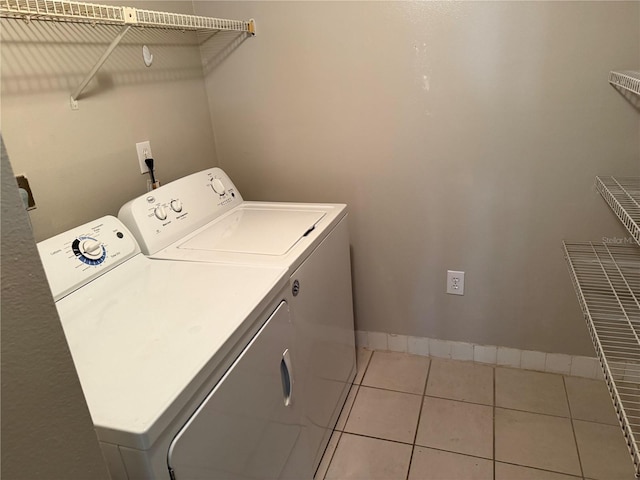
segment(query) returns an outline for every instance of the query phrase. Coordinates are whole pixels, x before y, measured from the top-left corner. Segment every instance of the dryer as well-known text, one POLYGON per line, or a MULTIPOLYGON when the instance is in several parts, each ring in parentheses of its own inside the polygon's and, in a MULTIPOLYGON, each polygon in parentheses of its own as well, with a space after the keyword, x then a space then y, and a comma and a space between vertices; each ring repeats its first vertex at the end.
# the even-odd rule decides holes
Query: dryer
POLYGON ((287 270, 290 306, 294 325, 295 347, 294 355, 301 366, 297 379, 301 387, 306 439, 309 443, 313 470, 317 468, 355 376, 355 347, 347 208, 345 204, 319 204, 256 202, 245 201, 229 177, 219 168, 211 168, 174 181, 129 202, 121 208, 118 216, 137 238, 144 254, 157 261, 176 260, 201 263, 264 266, 278 266, 287 270))
POLYGON ((303 441, 303 423, 294 378, 297 369, 290 353, 294 340, 289 306, 284 294, 288 278, 286 268, 273 266, 223 265, 151 260, 142 254, 131 232, 114 217, 104 217, 39 243, 38 248, 66 337, 105 459, 113 479, 200 479, 311 478, 307 446, 303 441))

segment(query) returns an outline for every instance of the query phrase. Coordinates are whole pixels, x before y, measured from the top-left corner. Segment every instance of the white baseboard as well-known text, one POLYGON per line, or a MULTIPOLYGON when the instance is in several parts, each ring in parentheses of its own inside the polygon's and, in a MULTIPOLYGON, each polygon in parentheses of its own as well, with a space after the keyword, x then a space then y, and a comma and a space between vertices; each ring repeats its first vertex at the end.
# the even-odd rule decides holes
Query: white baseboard
POLYGON ((603 376, 599 361, 596 357, 574 356, 563 354, 524 350, 505 347, 435 339, 426 337, 417 337, 379 332, 356 331, 356 345, 374 350, 385 350, 432 357, 471 361, 488 364, 575 376, 602 380, 603 376))

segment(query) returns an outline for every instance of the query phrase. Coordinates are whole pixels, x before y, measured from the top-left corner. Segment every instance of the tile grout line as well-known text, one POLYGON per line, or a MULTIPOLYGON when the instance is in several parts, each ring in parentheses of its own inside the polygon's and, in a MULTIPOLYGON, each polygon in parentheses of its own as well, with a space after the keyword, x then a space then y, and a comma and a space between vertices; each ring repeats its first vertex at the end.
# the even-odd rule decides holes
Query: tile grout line
POLYGON ((406 480, 409 480, 409 477, 411 469, 414 454, 416 446, 417 436, 424 404, 424 399, 426 394, 427 384, 429 380, 430 372, 433 363, 430 358, 429 365, 427 369, 427 374, 425 380, 421 398, 419 413, 416 425, 411 454, 407 472, 406 480))
MULTIPOLYGON (((480 456, 467 453, 462 453, 458 451, 448 450, 441 448, 431 446, 417 445, 416 443, 415 447, 420 447, 427 450, 430 450, 462 456, 481 460, 492 461, 492 459, 487 457, 480 456)), ((555 473, 562 473, 560 472, 552 472, 555 473)), ((532 466, 527 468, 533 468, 532 466)), ((385 439, 379 439, 382 440, 387 440, 385 439)), ((500 462, 503 463, 508 463, 506 462, 500 462)), ((375 436, 371 438, 376 438, 375 436)), ((386 441, 391 441, 390 439, 386 441)), ((522 466, 521 464, 517 466, 522 466)))
POLYGON ((564 391, 565 389, 565 396, 567 404, 569 411, 569 416, 571 424, 572 434, 573 432, 574 441, 576 448, 576 452, 577 454, 582 478, 585 478, 585 473, 583 467, 577 440, 577 436, 575 430, 574 421, 568 394, 568 390, 566 386, 565 375, 562 376, 564 391))
POLYGON ((360 392, 360 388, 363 386, 359 384, 357 385, 353 384, 352 388, 355 388, 355 391, 353 399, 350 406, 348 406, 345 419, 344 424, 341 431, 344 432, 346 428, 351 412, 352 411, 355 404, 355 402, 360 392))
MULTIPOLYGON (((323 479, 314 479, 317 480, 324 480, 331 467, 332 462, 339 445, 345 432, 346 426, 351 412, 355 403, 355 401, 363 380, 372 358, 375 352, 373 350, 370 356, 369 356, 363 371, 362 377, 359 384, 353 383, 352 384, 351 388, 356 387, 356 398, 355 396, 345 419, 343 430, 338 430, 334 427, 332 435, 337 431, 339 432, 339 438, 333 451, 326 470, 324 474, 323 479)), ((339 422, 340 416, 339 414, 338 419, 339 422)), ((357 377, 357 371, 356 374, 357 377)))
MULTIPOLYGON (((335 446, 332 451, 325 471, 323 476, 322 479, 318 479, 314 476, 314 480, 325 480, 328 473, 331 467, 331 464, 342 439, 342 436, 344 432, 338 431, 339 434, 338 439, 335 446)), ((332 437, 336 432, 335 429, 332 433, 332 437)), ((325 450, 325 454, 327 453, 325 450)))
POLYGON ((552 473, 559 475, 563 475, 572 478, 579 479, 583 478, 588 479, 588 477, 584 477, 578 476, 574 474, 552 470, 542 468, 533 466, 520 464, 509 461, 501 461, 495 463, 499 463, 519 467, 530 469, 543 472, 552 473))
MULTIPOLYGON (((426 389, 421 393, 417 393, 400 390, 396 390, 389 388, 381 387, 372 385, 360 384, 361 387, 391 392, 424 397, 439 399, 444 400, 449 400, 469 404, 483 406, 492 406, 492 404, 481 403, 472 401, 434 395, 426 395, 426 389)), ((557 415, 550 415, 553 416, 559 416, 557 415)), ((561 418, 567 418, 566 416, 561 418)))
POLYGON ((359 393, 359 390, 362 386, 363 381, 370 364, 373 357, 374 351, 372 353, 369 357, 364 368, 362 376, 359 384, 352 384, 352 388, 356 385, 356 391, 355 396, 352 401, 347 413, 344 423, 343 429, 341 430, 344 434, 350 415, 351 411, 352 411, 359 393))
POLYGON ((357 385, 356 391, 356 395, 353 400, 347 414, 344 427, 346 427, 346 425, 350 416, 351 411, 353 410, 353 406, 355 405, 355 401, 359 392, 359 389, 363 386, 363 382, 375 352, 373 351, 368 358, 364 367, 360 381, 357 385))
MULTIPOLYGON (((389 388, 382 387, 370 385, 361 384, 360 386, 362 387, 379 390, 390 392, 399 393, 403 394, 416 396, 420 397, 429 396, 422 393, 419 393, 409 392, 401 390, 396 390, 389 388)), ((441 397, 433 397, 436 398, 443 398, 441 397)), ((474 403, 472 402, 464 402, 467 403, 474 403)), ((454 399, 449 399, 452 400, 456 400, 454 399)))
MULTIPOLYGON (((494 400, 494 404, 490 404, 474 402, 467 400, 463 400, 456 398, 445 397, 432 395, 428 395, 425 393, 422 397, 451 401, 456 402, 473 405, 491 407, 499 409, 546 416, 562 419, 568 419, 571 417, 562 415, 536 411, 526 410, 516 408, 499 406, 495 405, 495 397, 494 400)), ((359 387, 409 395, 416 396, 422 396, 420 394, 398 390, 368 385, 360 384, 359 387)), ((604 422, 599 422, 591 420, 580 420, 585 422, 608 426, 616 426, 616 425, 604 422)))
POLYGON ((369 435, 361 433, 357 433, 345 431, 341 433, 343 434, 360 437, 367 438, 387 442, 408 446, 412 446, 412 444, 410 443, 397 440, 369 435))

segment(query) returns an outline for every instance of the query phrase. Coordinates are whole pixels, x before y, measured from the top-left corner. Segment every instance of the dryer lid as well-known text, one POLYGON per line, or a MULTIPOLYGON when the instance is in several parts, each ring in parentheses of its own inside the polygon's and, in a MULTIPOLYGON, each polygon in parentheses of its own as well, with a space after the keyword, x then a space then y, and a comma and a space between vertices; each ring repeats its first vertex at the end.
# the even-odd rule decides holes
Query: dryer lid
POLYGON ((149 448, 201 386, 213 373, 253 326, 266 307, 286 282, 284 268, 151 260, 139 254, 60 300, 56 304, 87 403, 100 440, 143 450, 149 448))
POLYGON ((242 206, 233 210, 180 245, 179 249, 242 253, 277 256, 286 254, 300 239, 313 230, 316 224, 325 216, 326 212, 315 210, 272 208, 242 206))

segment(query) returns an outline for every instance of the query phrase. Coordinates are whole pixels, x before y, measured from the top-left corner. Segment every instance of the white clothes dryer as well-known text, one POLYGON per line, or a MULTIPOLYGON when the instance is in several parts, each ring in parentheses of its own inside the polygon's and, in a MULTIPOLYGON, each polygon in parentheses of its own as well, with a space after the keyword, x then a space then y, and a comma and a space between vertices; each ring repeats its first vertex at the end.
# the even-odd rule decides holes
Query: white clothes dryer
POLYGON ((355 376, 355 347, 347 208, 345 204, 316 204, 253 202, 245 201, 229 177, 220 168, 211 168, 174 181, 129 202, 121 208, 118 216, 137 238, 144 254, 155 260, 178 260, 203 263, 263 266, 278 266, 287 270, 290 290, 289 300, 294 325, 295 345, 294 355, 301 366, 296 377, 302 391, 302 407, 305 417, 305 434, 309 445, 313 470, 317 468, 355 376))
POLYGON ((293 379, 297 367, 290 354, 294 339, 289 307, 284 294, 288 278, 286 269, 278 266, 218 265, 152 260, 143 255, 130 231, 116 217, 104 217, 39 243, 38 248, 74 362, 105 459, 113 479, 202 479, 309 478, 312 474, 307 463, 308 447, 301 442, 303 426, 293 379))

